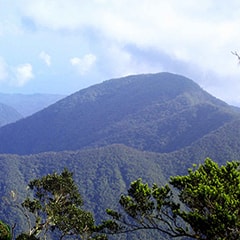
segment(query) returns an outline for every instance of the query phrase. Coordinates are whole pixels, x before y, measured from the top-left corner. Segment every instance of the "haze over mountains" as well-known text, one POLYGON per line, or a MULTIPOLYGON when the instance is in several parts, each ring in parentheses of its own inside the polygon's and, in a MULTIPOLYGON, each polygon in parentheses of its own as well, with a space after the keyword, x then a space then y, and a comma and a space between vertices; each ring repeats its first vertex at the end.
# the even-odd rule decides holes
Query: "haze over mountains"
MULTIPOLYGON (((104 215, 105 208, 116 206, 119 197, 129 186, 130 182, 140 177, 145 181, 150 182, 165 183, 169 176, 179 174, 186 174, 189 167, 194 163, 202 163, 207 156, 220 163, 240 159, 240 111, 209 94, 201 88, 193 81, 182 76, 169 73, 135 75, 122 78, 109 80, 79 91, 32 115, 16 122, 0 128, 0 156, 1 172, 0 189, 2 196, 7 195, 10 190, 14 189, 24 196, 27 182, 31 179, 55 171, 60 171, 65 167, 74 172, 75 178, 87 207, 94 212, 98 222, 104 215)), ((1 215, 17 221, 16 213, 4 210, 4 205, 1 205, 1 215)), ((138 239, 138 237, 131 236, 127 239, 138 239)))
POLYGON ((15 122, 20 119, 31 115, 56 102, 62 98, 66 96, 62 95, 52 94, 34 94, 30 95, 22 94, 8 94, 0 93, 0 127, 2 126, 10 123, 15 122))
POLYGON ((3 103, 15 109, 23 116, 26 117, 35 113, 52 104, 65 97, 64 95, 56 94, 10 94, 0 93, 0 103, 3 103))
POLYGON ((17 111, 17 110, 5 104, 1 103, 0 104, 0 127, 9 123, 14 122, 22 118, 23 116, 18 112, 17 111))

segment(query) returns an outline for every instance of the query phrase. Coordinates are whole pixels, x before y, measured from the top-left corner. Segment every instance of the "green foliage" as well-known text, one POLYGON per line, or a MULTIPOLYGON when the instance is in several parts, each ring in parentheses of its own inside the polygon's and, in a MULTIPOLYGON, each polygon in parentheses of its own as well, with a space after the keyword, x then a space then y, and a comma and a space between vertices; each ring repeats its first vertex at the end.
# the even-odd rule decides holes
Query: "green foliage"
POLYGON ((9 226, 3 222, 1 220, 0 222, 0 240, 11 240, 12 238, 11 230, 9 226))
POLYGON ((229 162, 224 166, 219 167, 217 163, 214 162, 210 159, 206 159, 204 164, 200 165, 198 169, 190 169, 188 176, 179 176, 171 178, 171 184, 179 190, 179 196, 181 201, 188 207, 189 211, 179 211, 178 213, 186 223, 190 224, 197 237, 198 235, 200 239, 223 239, 234 240, 240 238, 240 218, 239 220, 240 212, 240 179, 239 162, 229 162))
POLYGON ((17 236, 16 240, 38 240, 40 239, 34 236, 35 235, 31 235, 24 233, 20 234, 19 236, 17 236))
MULTIPOLYGON (((0 193, 8 198, 11 190, 15 191, 17 198, 17 203, 21 203, 27 196, 26 187, 32 178, 40 178, 50 173, 56 172, 60 173, 66 166, 70 171, 74 173, 74 179, 77 184, 84 202, 84 208, 94 213, 94 218, 97 225, 99 223, 108 216, 105 212, 105 208, 114 208, 121 193, 127 191, 126 186, 129 186, 130 182, 140 177, 149 183, 156 182, 160 184, 167 182, 160 169, 164 166, 157 154, 139 151, 122 145, 113 145, 111 146, 94 149, 87 149, 80 151, 73 152, 43 153, 29 156, 5 155, 0 155, 0 167, 4 173, 0 179, 0 186, 4 186, 4 191, 0 193)), ((16 235, 25 232, 29 229, 26 219, 22 213, 17 209, 0 201, 0 209, 3 220, 8 222, 12 225, 17 223, 15 230, 16 235)), ((132 233, 131 240, 140 239, 132 233)), ((32 191, 29 191, 29 198, 31 196, 32 191)), ((166 167, 169 167, 169 163, 166 162, 166 167)), ((142 232, 141 239, 144 239, 142 232)))
POLYGON ((181 222, 179 217, 175 214, 180 207, 179 204, 174 202, 172 193, 170 187, 166 185, 162 187, 158 187, 155 183, 151 188, 148 184, 144 184, 140 178, 132 183, 127 195, 122 195, 119 202, 123 212, 120 213, 111 209, 107 209, 107 213, 112 217, 112 221, 110 220, 103 222, 103 230, 105 226, 105 231, 112 233, 121 233, 135 231, 143 229, 152 230, 157 230, 162 234, 166 234, 172 237, 185 236, 183 233, 186 230, 181 227, 181 222))
MULTIPOLYGON (((232 121, 239 115, 232 112, 229 106, 209 95, 190 80, 180 76, 166 73, 149 75, 133 76, 122 79, 116 79, 82 90, 55 104, 41 112, 12 125, 1 128, 0 132, 1 140, 0 151, 24 154, 47 151, 85 148, 79 151, 48 152, 26 156, 10 155, 1 155, 0 167, 1 171, 0 184, 1 196, 7 196, 11 190, 15 191, 21 201, 25 198, 25 185, 32 179, 54 171, 60 172, 64 166, 73 171, 85 203, 86 208, 94 212, 96 221, 98 221, 104 217, 104 209, 115 207, 116 198, 125 191, 130 182, 140 177, 146 182, 164 184, 169 176, 185 174, 193 162, 199 163, 208 156, 224 164, 226 159, 238 159, 240 154, 240 120, 232 121), (144 151, 138 151, 122 145, 108 145, 112 143, 121 143, 144 151), (96 149, 92 146, 106 146, 96 149)), ((26 230, 26 226, 19 221, 18 210, 13 211, 2 201, 0 205, 1 216, 4 221, 11 221, 12 226, 17 221, 16 229, 18 233, 26 230)))
MULTIPOLYGON (((19 236, 19 239, 25 239, 27 235, 31 239, 35 237, 46 235, 50 231, 58 230, 61 234, 60 239, 68 235, 77 235, 81 237, 81 239, 87 239, 93 234, 95 226, 94 225, 94 220, 92 214, 82 209, 83 203, 82 199, 72 177, 72 173, 65 169, 61 174, 53 173, 38 179, 33 180, 29 183, 29 187, 33 192, 34 198, 27 197, 22 204, 22 207, 34 215, 35 220, 35 224, 32 228, 30 222, 29 225, 30 229, 28 234, 23 234, 19 236)), ((27 220, 30 221, 30 215, 27 220)))
MULTIPOLYGON (((179 151, 173 154, 161 154, 138 151, 134 149, 121 145, 113 145, 108 147, 96 148, 92 148, 74 152, 44 153, 29 156, 3 155, 0 156, 0 168, 4 174, 2 174, 0 179, 1 195, 9 198, 9 193, 12 189, 16 194, 18 203, 22 202, 26 197, 26 186, 31 179, 43 176, 55 171, 60 173, 66 165, 70 171, 74 172, 74 178, 80 190, 81 195, 84 199, 84 207, 94 213, 94 217, 97 224, 103 219, 107 219, 106 208, 116 209, 116 205, 121 193, 126 193, 130 183, 140 177, 145 183, 147 182, 151 188, 153 181, 160 186, 164 185, 169 175, 175 176, 176 175, 185 174, 194 161, 198 163, 205 156, 212 155, 218 159, 219 164, 224 164, 224 154, 225 148, 218 147, 211 152, 207 145, 206 155, 200 155, 205 150, 198 148, 193 158, 192 157, 193 152, 185 153, 179 151)), ((15 229, 16 235, 26 231, 28 227, 26 220, 23 214, 10 206, 5 204, 4 201, 0 201, 0 208, 2 220, 12 225, 17 224, 15 229)), ((237 145, 228 152, 234 154, 236 160, 238 154, 240 147, 237 145)), ((136 233, 132 233, 130 239, 139 239, 136 233)), ((141 239, 150 239, 149 236, 145 238, 143 235, 148 233, 141 232, 141 239)), ((227 134, 225 134, 222 140, 226 140, 227 134)), ((235 130, 240 129, 236 123, 235 130)), ((228 154, 226 160, 231 158, 228 154)), ((216 142, 215 138, 212 139, 216 142)))
POLYGON ((0 136, 1 142, 0 149, 1 153, 31 154, 40 152, 55 151, 76 150, 91 146, 104 146, 115 143, 119 143, 142 150, 158 152, 170 152, 187 146, 200 139, 207 134, 221 127, 226 123, 239 117, 239 113, 235 112, 231 107, 205 92, 193 81, 182 76, 168 73, 139 75, 106 81, 75 93, 68 97, 29 117, 0 129, 0 136))
POLYGON ((178 194, 174 198, 174 191, 167 185, 159 188, 155 183, 151 188, 140 179, 132 183, 127 195, 121 196, 119 203, 124 211, 119 212, 108 209, 107 212, 113 219, 104 223, 106 228, 111 232, 119 233, 144 229, 154 229, 173 237, 189 237, 194 239, 209 240, 233 240, 240 239, 240 179, 239 162, 229 162, 224 166, 220 166, 209 158, 204 161, 206 162, 197 168, 189 169, 189 174, 185 176, 178 176, 170 178, 170 184, 178 190, 178 194), (111 228, 111 221, 114 228, 111 228))

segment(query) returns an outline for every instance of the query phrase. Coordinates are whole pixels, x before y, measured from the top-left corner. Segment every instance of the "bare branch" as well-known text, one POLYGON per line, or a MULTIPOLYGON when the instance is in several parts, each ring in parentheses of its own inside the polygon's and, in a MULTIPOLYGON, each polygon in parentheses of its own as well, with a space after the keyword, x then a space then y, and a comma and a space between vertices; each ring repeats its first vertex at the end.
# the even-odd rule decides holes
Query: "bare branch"
POLYGON ((232 50, 231 53, 237 57, 240 63, 240 56, 237 51, 233 52, 232 50))

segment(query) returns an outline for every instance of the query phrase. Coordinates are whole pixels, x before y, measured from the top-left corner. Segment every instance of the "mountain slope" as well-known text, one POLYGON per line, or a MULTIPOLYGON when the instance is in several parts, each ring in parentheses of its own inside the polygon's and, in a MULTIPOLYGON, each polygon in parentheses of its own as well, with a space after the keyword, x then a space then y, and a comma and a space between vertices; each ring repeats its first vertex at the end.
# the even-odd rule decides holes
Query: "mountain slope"
MULTIPOLYGON (((17 202, 27 196, 26 186, 29 181, 55 171, 59 172, 66 167, 74 173, 74 177, 84 199, 86 208, 93 211, 97 221, 105 217, 105 208, 112 208, 116 209, 121 193, 126 193, 131 181, 141 178, 150 184, 154 182, 164 184, 171 175, 187 174, 187 170, 194 163, 202 163, 207 156, 221 164, 229 160, 240 160, 240 119, 238 111, 210 95, 192 81, 181 76, 167 73, 139 75, 118 79, 110 80, 80 91, 29 117, 12 124, 0 128, 0 151, 4 153, 9 152, 28 155, 14 155, 0 154, 0 193, 4 201, 0 202, 0 214, 2 219, 12 225, 17 222, 17 226, 22 227, 26 221, 17 209, 10 208, 6 203, 11 189, 17 194, 17 202), (73 151, 59 151, 61 150, 75 150, 73 151)), ((133 235, 116 239, 167 239, 156 234, 154 237, 146 236, 141 232, 141 236, 133 235)))
MULTIPOLYGON (((1 219, 13 226, 16 222, 18 227, 22 232, 24 225, 27 229, 26 220, 23 215, 18 209, 6 204, 9 200, 9 193, 14 190, 17 199, 14 204, 20 203, 28 194, 26 188, 28 182, 34 178, 38 178, 44 175, 55 172, 60 172, 66 167, 74 173, 74 181, 78 184, 80 192, 84 200, 84 206, 93 212, 98 222, 106 217, 105 208, 115 208, 121 194, 125 193, 131 182, 140 177, 149 184, 156 182, 160 184, 165 184, 166 180, 161 171, 161 166, 156 162, 157 154, 151 153, 143 153, 134 149, 121 145, 113 145, 106 147, 72 152, 44 153, 28 156, 6 155, 0 155, 0 164, 1 172, 4 172, 0 179, 0 183, 1 197, 6 201, 0 201, 0 211, 1 219)), ((128 239, 140 239, 136 236, 133 236, 128 239)))
POLYGON ((18 120, 22 118, 22 115, 13 108, 5 104, 0 103, 0 127, 7 124, 12 122, 16 122, 18 120))
POLYGON ((8 105, 16 109, 19 113, 25 117, 37 112, 52 104, 65 97, 64 95, 52 94, 10 94, 0 93, 0 103, 3 103, 8 105))
POLYGON ((239 117, 228 105, 205 92, 195 83, 191 80, 181 76, 168 73, 161 73, 157 74, 151 74, 131 76, 107 81, 80 91, 33 115, 14 124, 0 128, 0 153, 10 153, 27 154, 50 151, 75 150, 92 146, 102 146, 110 144, 119 143, 142 150, 160 152, 171 152, 185 147, 227 123, 239 117))
MULTIPOLYGON (((240 137, 240 130, 237 130, 236 138, 229 138, 232 134, 236 126, 239 126, 240 121, 235 121, 225 126, 201 139, 201 143, 170 153, 158 153, 141 151, 122 145, 116 144, 98 148, 84 149, 80 151, 49 152, 25 156, 13 155, 0 155, 0 192, 3 200, 0 203, 0 211, 1 219, 10 224, 18 223, 17 228, 21 227, 21 232, 25 226, 26 220, 23 215, 18 209, 6 204, 9 200, 9 194, 12 190, 16 193, 17 199, 13 204, 20 203, 28 194, 26 188, 27 183, 31 180, 53 172, 60 172, 66 167, 74 173, 74 178, 84 199, 84 206, 95 214, 97 222, 106 218, 105 208, 118 208, 117 204, 121 194, 126 193, 131 181, 141 178, 150 185, 154 182, 160 185, 165 184, 170 175, 187 174, 187 170, 194 163, 202 163, 206 157, 210 157, 221 164, 226 162, 226 160, 232 160, 233 155, 240 160, 240 147, 231 143, 240 137), (227 133, 224 144, 220 141, 215 141, 218 136, 220 140, 227 133), (231 151, 227 148, 231 145, 231 151)), ((141 239, 168 239, 165 237, 161 238, 158 233, 153 237, 141 234, 141 239)), ((116 236, 116 239, 128 239, 134 240, 140 238, 137 233, 134 233, 127 238, 116 236)))

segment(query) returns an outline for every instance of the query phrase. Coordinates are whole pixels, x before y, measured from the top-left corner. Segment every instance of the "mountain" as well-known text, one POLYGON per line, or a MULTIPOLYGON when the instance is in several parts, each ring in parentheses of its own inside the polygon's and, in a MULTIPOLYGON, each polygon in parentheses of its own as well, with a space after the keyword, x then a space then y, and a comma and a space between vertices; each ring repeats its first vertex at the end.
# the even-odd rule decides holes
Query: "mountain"
MULTIPOLYGON (((10 207, 9 192, 14 191, 17 197, 13 205, 20 202, 28 195, 26 186, 29 181, 55 171, 60 172, 66 167, 74 173, 74 177, 85 202, 84 206, 95 214, 97 222, 106 217, 105 208, 118 208, 117 203, 122 193, 126 193, 131 181, 142 178, 144 182, 163 184, 173 175, 186 174, 188 169, 194 163, 202 163, 207 156, 222 165, 227 161, 240 159, 240 114, 239 110, 210 95, 191 80, 182 76, 168 73, 160 73, 130 76, 118 79, 112 79, 79 91, 24 119, 0 128, 0 165, 0 194, 2 198, 0 202, 0 218, 11 225, 18 223, 16 229, 23 227, 26 220, 18 210, 10 207)), ((111 237, 110 239, 168 239, 157 235, 153 237, 141 232, 141 236, 135 234, 131 235, 111 237)))
MULTIPOLYGON (((34 178, 38 178, 49 173, 60 172, 66 167, 74 173, 74 181, 78 184, 80 193, 83 196, 85 208, 93 211, 98 224, 104 217, 106 220, 105 208, 115 208, 118 200, 121 194, 126 192, 126 188, 130 185, 130 182, 135 180, 140 177, 149 184, 156 182, 160 184, 165 184, 166 180, 162 172, 161 167, 158 162, 161 158, 160 154, 152 153, 146 153, 121 145, 112 145, 104 147, 91 149, 87 149, 80 151, 51 152, 25 156, 13 155, 0 155, 0 167, 1 171, 0 186, 1 195, 0 208, 0 218, 11 225, 17 224, 15 231, 20 231, 24 228, 27 229, 25 217, 19 209, 11 206, 21 203, 28 194, 26 187, 29 181, 34 178), (10 193, 12 190, 16 195, 16 200, 11 203, 10 193)), ((134 234, 128 239, 135 240, 139 239, 138 235, 134 234)))
POLYGON ((15 122, 23 117, 22 116, 22 115, 13 108, 5 104, 0 103, 0 127, 9 123, 15 122))
MULTIPOLYGON (((84 200, 84 207, 94 213, 97 224, 103 219, 108 219, 104 210, 108 208, 117 209, 121 194, 126 193, 131 181, 141 178, 150 185, 154 182, 163 186, 171 175, 186 174, 188 168, 192 166, 192 163, 198 163, 203 162, 204 158, 211 157, 220 163, 224 163, 228 160, 236 159, 229 153, 234 152, 235 156, 240 156, 240 147, 235 146, 229 151, 229 145, 236 140, 225 139, 225 145, 220 141, 210 144, 217 136, 221 139, 229 128, 226 126, 219 130, 217 134, 213 133, 201 142, 191 147, 193 151, 190 151, 189 147, 170 153, 157 153, 137 150, 126 146, 117 144, 96 148, 83 149, 78 151, 49 152, 22 156, 5 154, 0 155, 0 190, 2 201, 0 201, 0 215, 2 220, 8 223, 12 226, 17 223, 15 231, 20 232, 27 229, 26 220, 21 211, 12 206, 21 203, 30 193, 27 192, 26 187, 30 180, 55 172, 60 172, 66 167, 74 173, 74 179, 84 200), (10 191, 14 191, 17 199, 11 202, 10 197, 10 191)), ((133 233, 126 236, 118 235, 109 237, 110 240, 117 239, 135 240, 140 239, 144 240, 151 239, 172 239, 165 236, 161 237, 156 233, 152 236, 152 231, 148 232, 133 233)), ((235 122, 230 129, 231 132, 240 122, 235 122)))
POLYGON ((29 116, 39 111, 52 104, 65 97, 64 95, 56 94, 10 94, 0 93, 0 103, 3 103, 8 105, 12 107, 18 111, 23 117, 29 116))
POLYGON ((0 128, 0 153, 30 154, 49 151, 77 150, 81 148, 103 146, 118 143, 141 150, 157 152, 172 152, 186 147, 228 123, 240 117, 239 112, 235 111, 232 107, 210 95, 191 80, 179 75, 167 73, 160 73, 156 74, 147 74, 130 76, 118 79, 112 79, 82 90, 61 100, 47 108, 29 117, 12 124, 0 128))

